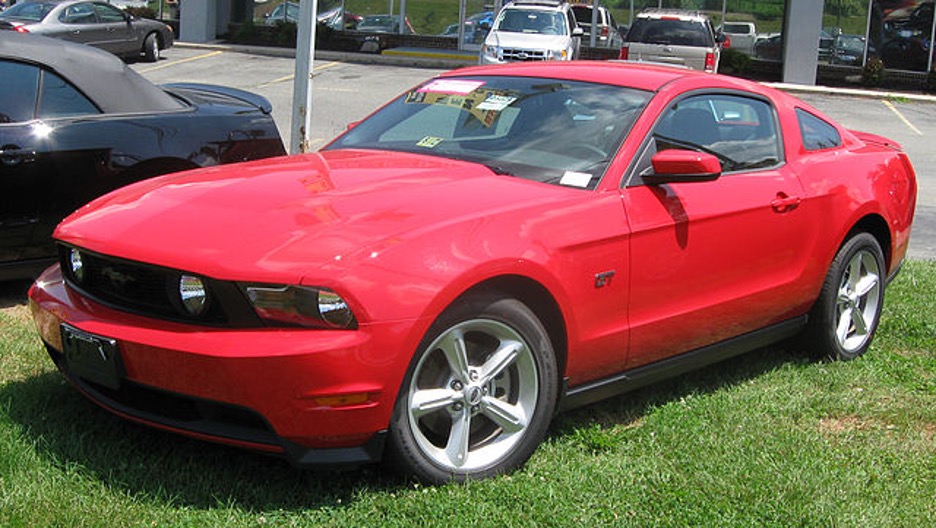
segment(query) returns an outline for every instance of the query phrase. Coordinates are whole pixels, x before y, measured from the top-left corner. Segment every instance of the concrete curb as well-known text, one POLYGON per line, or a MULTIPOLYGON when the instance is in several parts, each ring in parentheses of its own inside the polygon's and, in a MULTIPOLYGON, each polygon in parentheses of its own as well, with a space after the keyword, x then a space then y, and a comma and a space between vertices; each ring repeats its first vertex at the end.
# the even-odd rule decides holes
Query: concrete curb
MULTIPOLYGON (((368 64, 378 64, 448 70, 477 64, 474 55, 456 51, 405 48, 386 50, 380 54, 315 50, 315 58, 319 60, 368 64)), ((814 86, 785 83, 765 82, 761 84, 787 92, 816 93, 882 99, 906 100, 931 103, 936 103, 936 96, 905 92, 869 90, 865 89, 822 86, 814 86)), ((184 48, 227 51, 255 55, 285 58, 295 58, 295 49, 287 48, 220 43, 199 43, 175 42, 176 46, 184 48)))

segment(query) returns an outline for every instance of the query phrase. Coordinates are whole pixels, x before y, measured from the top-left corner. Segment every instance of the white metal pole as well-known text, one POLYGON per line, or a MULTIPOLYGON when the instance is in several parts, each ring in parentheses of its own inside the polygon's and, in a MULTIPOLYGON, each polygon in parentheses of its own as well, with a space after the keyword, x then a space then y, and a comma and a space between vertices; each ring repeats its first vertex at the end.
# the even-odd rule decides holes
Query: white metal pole
POLYGON ((290 153, 296 154, 310 151, 309 139, 311 134, 312 110, 312 81, 317 13, 317 2, 313 0, 307 0, 300 3, 294 80, 290 145, 290 153))
POLYGON ((404 34, 406 25, 406 0, 400 0, 400 15, 399 34, 404 34))
POLYGON ((598 14, 599 9, 600 5, 600 0, 594 0, 593 5, 591 21, 590 42, 589 44, 591 48, 595 48, 597 43, 597 36, 598 14))

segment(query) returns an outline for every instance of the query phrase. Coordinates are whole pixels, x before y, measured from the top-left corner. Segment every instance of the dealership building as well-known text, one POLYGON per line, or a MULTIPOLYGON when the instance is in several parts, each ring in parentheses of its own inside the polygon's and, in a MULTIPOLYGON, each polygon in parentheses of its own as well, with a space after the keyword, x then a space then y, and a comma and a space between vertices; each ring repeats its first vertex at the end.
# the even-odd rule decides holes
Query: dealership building
MULTIPOLYGON (((636 13, 647 8, 663 8, 702 11, 708 14, 715 24, 741 22, 757 26, 757 44, 748 51, 755 59, 779 63, 784 83, 815 84, 819 65, 826 63, 861 67, 871 60, 880 59, 886 69, 926 72, 933 68, 932 43, 934 39, 933 0, 592 0, 612 10, 619 24, 627 25, 636 13)), ((440 3, 451 9, 438 10, 439 0, 319 0, 319 12, 334 10, 358 15, 391 13, 411 22, 416 34, 442 35, 442 28, 453 29, 451 48, 470 51, 478 48, 477 42, 464 39, 464 29, 473 15, 497 11, 503 0, 452 0, 440 3)), ((267 22, 274 11, 282 13, 284 21, 289 21, 299 9, 298 1, 270 0, 163 0, 160 11, 166 6, 179 18, 179 40, 190 42, 210 42, 229 32, 232 25, 267 22)))

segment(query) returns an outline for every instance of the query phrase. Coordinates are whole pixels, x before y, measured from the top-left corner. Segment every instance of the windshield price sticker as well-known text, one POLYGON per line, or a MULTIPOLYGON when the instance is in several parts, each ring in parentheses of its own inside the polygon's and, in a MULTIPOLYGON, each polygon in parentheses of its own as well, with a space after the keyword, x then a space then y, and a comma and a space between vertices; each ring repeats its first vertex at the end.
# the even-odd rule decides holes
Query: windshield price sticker
POLYGON ((427 92, 468 95, 469 94, 486 83, 482 81, 471 81, 459 80, 437 79, 420 88, 417 92, 427 92))
POLYGON ((432 136, 426 136, 416 144, 417 146, 431 149, 435 147, 439 144, 444 141, 443 138, 436 137, 432 136))

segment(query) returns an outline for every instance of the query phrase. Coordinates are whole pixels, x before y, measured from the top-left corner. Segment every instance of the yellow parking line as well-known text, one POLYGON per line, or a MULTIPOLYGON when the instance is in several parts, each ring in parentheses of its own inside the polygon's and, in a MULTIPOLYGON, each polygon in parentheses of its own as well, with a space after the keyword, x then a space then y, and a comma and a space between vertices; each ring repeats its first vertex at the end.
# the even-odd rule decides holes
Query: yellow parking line
POLYGON ((223 53, 223 51, 218 50, 184 59, 169 62, 148 68, 139 70, 140 73, 146 73, 183 63, 199 60, 218 55, 223 53))
MULTIPOLYGON (((259 88, 268 86, 279 83, 283 82, 292 81, 296 75, 292 74, 262 83, 256 86, 259 88)), ((313 76, 317 75, 320 71, 340 64, 340 62, 335 61, 313 68, 313 76)))
POLYGON ((887 107, 909 128, 918 135, 922 136, 924 133, 910 122, 890 101, 886 100, 882 100, 883 104, 887 107))

